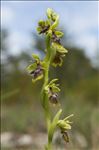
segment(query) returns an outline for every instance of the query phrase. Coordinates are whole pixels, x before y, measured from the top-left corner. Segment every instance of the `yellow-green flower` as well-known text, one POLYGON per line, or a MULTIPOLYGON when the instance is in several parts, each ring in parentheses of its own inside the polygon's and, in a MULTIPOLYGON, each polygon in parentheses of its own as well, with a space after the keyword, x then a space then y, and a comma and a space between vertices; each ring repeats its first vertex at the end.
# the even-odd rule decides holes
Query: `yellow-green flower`
POLYGON ((69 116, 62 120, 60 120, 57 122, 57 126, 60 128, 62 136, 65 141, 65 142, 69 142, 69 137, 67 131, 71 129, 71 122, 67 119, 73 116, 73 114, 69 116))
POLYGON ((60 90, 58 86, 58 84, 54 83, 58 80, 56 79, 54 79, 51 81, 50 82, 45 88, 45 92, 47 93, 49 100, 52 104, 58 104, 59 103, 58 98, 59 100, 58 96, 59 98, 58 94, 60 90))
POLYGON ((30 64, 27 68, 28 73, 32 76, 32 82, 37 82, 35 81, 39 80, 43 78, 43 73, 44 67, 43 69, 42 62, 41 63, 40 58, 36 55, 32 54, 34 55, 32 55, 35 61, 33 62, 35 63, 30 64))
POLYGON ((47 19, 47 21, 40 20, 38 24, 37 30, 39 34, 42 34, 47 33, 48 29, 49 31, 50 25, 50 23, 47 19))
POLYGON ((56 51, 56 55, 54 56, 52 61, 52 65, 56 67, 57 66, 61 66, 63 61, 63 58, 68 51, 66 51, 68 50, 64 48, 61 44, 54 42, 53 42, 51 47, 52 49, 52 50, 56 51))

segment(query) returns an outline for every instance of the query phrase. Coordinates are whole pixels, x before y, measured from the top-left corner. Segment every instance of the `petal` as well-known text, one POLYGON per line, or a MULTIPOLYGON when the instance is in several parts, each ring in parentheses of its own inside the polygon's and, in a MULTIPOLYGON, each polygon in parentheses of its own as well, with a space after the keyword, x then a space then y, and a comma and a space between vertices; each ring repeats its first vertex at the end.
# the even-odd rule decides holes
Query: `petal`
POLYGON ((43 78, 43 74, 39 75, 36 79, 32 79, 32 82, 35 83, 37 81, 42 79, 43 78))
POLYGON ((68 129, 66 130, 71 129, 71 125, 66 123, 64 129, 68 129))
POLYGON ((33 59, 37 61, 38 64, 40 61, 40 59, 38 55, 34 54, 32 54, 33 59))
POLYGON ((34 63, 30 65, 25 69, 30 73, 32 71, 33 71, 37 68, 37 64, 35 63, 34 63))

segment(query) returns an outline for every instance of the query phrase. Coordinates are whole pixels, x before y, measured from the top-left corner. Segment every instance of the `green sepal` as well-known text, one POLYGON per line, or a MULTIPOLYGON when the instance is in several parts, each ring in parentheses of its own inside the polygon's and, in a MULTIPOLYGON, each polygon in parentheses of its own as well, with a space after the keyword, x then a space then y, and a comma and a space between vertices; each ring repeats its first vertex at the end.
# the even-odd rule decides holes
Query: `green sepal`
POLYGON ((40 60, 39 56, 35 54, 32 54, 32 57, 36 60, 40 60))
POLYGON ((69 124, 70 123, 63 120, 59 120, 57 124, 61 129, 66 130, 71 129, 71 125, 69 124))
POLYGON ((74 116, 74 114, 72 114, 70 115, 65 118, 64 117, 64 121, 67 121, 69 118, 74 116))
POLYGON ((50 21, 48 20, 46 20, 45 24, 46 26, 51 25, 50 21))
POLYGON ((40 20, 38 23, 39 28, 40 27, 44 27, 50 25, 50 21, 49 20, 43 21, 45 20, 40 20))
POLYGON ((59 22, 59 15, 57 15, 55 22, 52 24, 51 29, 53 30, 58 26, 59 22))
POLYGON ((68 130, 71 129, 71 125, 69 124, 73 123, 68 120, 68 119, 74 115, 72 114, 68 116, 62 120, 59 120, 57 124, 60 128, 60 129, 64 131, 64 130, 68 130))
POLYGON ((60 31, 55 31, 55 35, 60 38, 64 35, 64 33, 60 31))
POLYGON ((45 88, 45 91, 48 95, 49 91, 49 88, 51 88, 53 92, 57 93, 60 92, 60 88, 58 86, 60 85, 54 83, 59 79, 54 79, 51 81, 50 82, 45 88))
POLYGON ((41 27, 37 27, 37 31, 39 35, 42 30, 42 28, 41 27))
POLYGON ((63 54, 68 52, 68 50, 66 49, 61 45, 57 43, 53 42, 52 45, 52 49, 54 49, 58 52, 61 53, 63 53, 63 54))
POLYGON ((60 88, 58 87, 59 85, 55 83, 58 79, 52 79, 54 80, 50 81, 49 86, 50 87, 52 88, 53 92, 60 92, 60 88))
POLYGON ((45 25, 45 21, 41 20, 38 22, 38 25, 44 27, 45 25))
POLYGON ((40 59, 38 55, 34 54, 32 54, 33 59, 35 60, 37 64, 40 63, 40 59))
POLYGON ((49 85, 50 85, 56 82, 57 80, 58 82, 58 79, 54 79, 50 81, 49 85))
POLYGON ((58 93, 56 92, 60 92, 60 90, 57 86, 53 86, 53 92, 58 93))
POLYGON ((33 71, 37 68, 37 64, 35 63, 34 63, 30 65, 25 69, 30 73, 32 71, 33 71))

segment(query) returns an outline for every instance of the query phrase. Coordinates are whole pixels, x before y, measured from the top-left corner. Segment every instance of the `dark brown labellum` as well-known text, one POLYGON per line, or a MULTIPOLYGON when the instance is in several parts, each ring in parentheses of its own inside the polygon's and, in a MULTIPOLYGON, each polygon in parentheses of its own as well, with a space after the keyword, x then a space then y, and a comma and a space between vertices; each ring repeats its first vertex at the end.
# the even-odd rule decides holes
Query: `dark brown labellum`
POLYGON ((54 104, 58 104, 58 94, 57 93, 53 93, 49 98, 50 102, 54 104))
POLYGON ((32 71, 31 70, 30 75, 33 75, 34 73, 34 71, 32 71))
POLYGON ((52 37, 52 41, 57 43, 60 44, 62 44, 60 42, 60 38, 56 36, 56 35, 53 31, 52 37))
POLYGON ((67 131, 61 131, 62 135, 63 138, 66 143, 69 142, 69 137, 67 131))
POLYGON ((36 70, 30 72, 30 73, 34 79, 35 79, 42 74, 43 74, 43 70, 41 66, 39 64, 37 68, 36 69, 36 70))
POLYGON ((41 32, 38 34, 46 33, 46 30, 47 32, 50 26, 49 25, 44 27, 43 27, 41 32))
POLYGON ((56 64, 60 64, 61 62, 61 54, 58 52, 57 52, 53 60, 54 63, 56 64))

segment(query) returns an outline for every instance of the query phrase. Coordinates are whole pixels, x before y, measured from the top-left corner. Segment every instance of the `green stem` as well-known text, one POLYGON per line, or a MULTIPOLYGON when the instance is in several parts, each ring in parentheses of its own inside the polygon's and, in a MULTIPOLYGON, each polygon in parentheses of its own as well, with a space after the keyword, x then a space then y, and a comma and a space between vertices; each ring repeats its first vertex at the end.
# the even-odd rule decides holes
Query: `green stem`
MULTIPOLYGON (((50 123, 51 121, 50 122, 51 119, 50 112, 49 108, 48 97, 44 90, 43 88, 43 90, 44 94, 43 92, 44 96, 43 98, 45 99, 43 99, 44 103, 44 110, 47 123, 47 130, 49 130, 50 123)), ((49 67, 49 63, 47 63, 47 66, 45 72, 44 83, 44 87, 48 84, 49 78, 48 77, 49 67)))
MULTIPOLYGON (((41 92, 42 96, 42 103, 44 110, 46 120, 47 126, 47 131, 49 134, 49 130, 51 122, 51 118, 49 105, 48 98, 47 94, 46 94, 44 89, 47 84, 48 84, 49 80, 49 70, 51 58, 50 42, 50 37, 48 34, 46 37, 46 42, 47 54, 45 58, 46 66, 46 68, 44 74, 44 83, 42 89, 42 94, 41 92)), ((49 150, 51 150, 52 145, 50 141, 49 143, 49 137, 48 139, 48 144, 46 145, 46 149, 49 150)))
POLYGON ((45 148, 45 150, 52 150, 52 143, 50 142, 49 141, 45 148))

